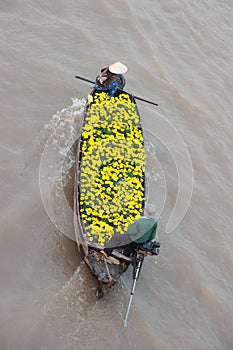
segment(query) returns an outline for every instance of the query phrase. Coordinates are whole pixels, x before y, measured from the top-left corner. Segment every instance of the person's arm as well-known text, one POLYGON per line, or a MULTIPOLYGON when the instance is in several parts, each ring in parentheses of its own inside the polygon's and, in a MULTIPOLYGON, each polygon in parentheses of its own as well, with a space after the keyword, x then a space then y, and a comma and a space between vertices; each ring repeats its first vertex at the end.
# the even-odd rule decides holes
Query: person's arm
POLYGON ((156 242, 157 230, 157 228, 158 224, 156 220, 156 222, 152 228, 151 236, 150 236, 149 240, 151 241, 155 239, 156 242))

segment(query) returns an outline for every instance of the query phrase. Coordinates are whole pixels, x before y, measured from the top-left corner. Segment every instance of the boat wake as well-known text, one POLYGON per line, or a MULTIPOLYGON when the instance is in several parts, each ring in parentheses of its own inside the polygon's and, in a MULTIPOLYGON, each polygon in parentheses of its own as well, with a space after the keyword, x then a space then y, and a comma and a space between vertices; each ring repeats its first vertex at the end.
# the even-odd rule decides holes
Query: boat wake
MULTIPOLYGON (((109 295, 99 301, 96 296, 96 280, 89 272, 84 262, 82 262, 72 276, 56 294, 50 297, 44 308, 46 318, 50 331, 55 336, 60 333, 58 343, 68 345, 70 349, 76 348, 78 343, 79 349, 86 348, 88 342, 88 348, 95 347, 97 340, 104 348, 111 347, 113 343, 119 348, 122 327, 128 300, 128 291, 123 282, 116 285, 109 295), (106 338, 104 332, 108 328, 108 337, 106 338), (95 337, 89 336, 95 329, 95 337)), ((73 220, 72 205, 74 173, 73 168, 75 161, 75 149, 74 144, 81 132, 81 122, 85 101, 74 97, 72 105, 57 112, 41 132, 38 138, 38 144, 42 154, 40 169, 40 187, 42 199, 47 212, 51 220, 60 232, 73 239, 73 220)), ((144 146, 146 154, 146 186, 147 202, 152 203, 156 202, 157 218, 162 212, 165 200, 165 190, 166 186, 164 174, 159 162, 156 157, 156 145, 149 132, 144 132, 144 146)), ((137 315, 133 309, 134 323, 136 323, 137 315)), ((131 329, 130 333, 136 333, 136 329, 131 329)))
POLYGON ((45 125, 38 138, 38 143, 42 153, 40 165, 39 177, 41 197, 46 211, 50 219, 57 229, 69 238, 74 240, 72 207, 73 183, 74 169, 72 168, 75 162, 75 143, 80 135, 81 131, 81 123, 85 100, 81 100, 77 98, 72 98, 72 105, 57 112, 53 117, 49 123, 45 125))
POLYGON ((57 339, 58 343, 66 344, 69 349, 77 348, 77 343, 80 348, 86 348, 88 342, 88 348, 94 347, 96 341, 100 344, 104 344, 109 341, 108 347, 112 342, 117 343, 119 335, 115 329, 121 329, 121 327, 127 302, 127 296, 125 288, 121 283, 117 284, 110 294, 99 300, 96 296, 96 281, 89 272, 84 262, 81 263, 73 275, 55 295, 51 297, 44 307, 45 318, 50 332, 57 337, 59 333, 60 339, 57 339), (108 329, 108 337, 106 338, 104 333, 104 329, 108 329), (94 329, 95 334, 94 338, 90 337, 94 329))

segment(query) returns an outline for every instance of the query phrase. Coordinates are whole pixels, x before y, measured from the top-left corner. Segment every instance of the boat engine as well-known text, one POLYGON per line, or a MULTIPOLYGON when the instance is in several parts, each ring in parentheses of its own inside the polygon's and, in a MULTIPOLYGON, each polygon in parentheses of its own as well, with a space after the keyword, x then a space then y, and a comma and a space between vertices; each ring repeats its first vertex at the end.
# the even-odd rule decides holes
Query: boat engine
POLYGON ((150 241, 145 243, 140 246, 140 250, 142 250, 151 254, 152 255, 158 255, 160 251, 160 249, 159 249, 161 245, 159 241, 155 241, 155 242, 150 241))

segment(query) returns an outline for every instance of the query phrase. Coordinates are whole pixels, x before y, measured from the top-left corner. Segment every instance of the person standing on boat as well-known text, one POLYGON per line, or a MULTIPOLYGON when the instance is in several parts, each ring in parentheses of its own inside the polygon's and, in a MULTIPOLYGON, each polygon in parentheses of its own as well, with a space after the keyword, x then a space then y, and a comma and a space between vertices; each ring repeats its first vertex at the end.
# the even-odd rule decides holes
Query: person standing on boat
POLYGON ((100 92, 104 91, 108 93, 109 97, 111 97, 114 95, 118 88, 123 89, 126 83, 126 81, 123 75, 123 74, 127 72, 128 68, 123 64, 120 62, 116 62, 111 65, 107 67, 101 69, 101 72, 99 76, 97 76, 95 83, 95 89, 100 92))
POLYGON ((129 226, 126 234, 114 234, 113 236, 107 244, 105 248, 100 252, 107 258, 111 254, 114 249, 120 248, 124 247, 124 255, 128 256, 132 255, 137 248, 141 245, 145 243, 151 242, 156 236, 157 226, 158 225, 156 219, 154 218, 155 212, 155 207, 152 205, 146 205, 144 212, 144 216, 143 216, 134 222, 129 226))

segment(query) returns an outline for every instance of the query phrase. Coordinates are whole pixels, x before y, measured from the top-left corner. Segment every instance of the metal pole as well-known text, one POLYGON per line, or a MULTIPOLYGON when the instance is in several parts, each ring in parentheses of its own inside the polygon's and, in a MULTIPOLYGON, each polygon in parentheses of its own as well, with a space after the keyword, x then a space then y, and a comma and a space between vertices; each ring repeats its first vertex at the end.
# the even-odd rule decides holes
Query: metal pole
POLYGON ((140 256, 139 259, 138 266, 137 264, 136 272, 134 278, 133 284, 131 290, 130 298, 127 311, 126 314, 124 322, 124 328, 128 327, 127 326, 127 323, 130 310, 133 299, 134 294, 136 286, 136 285, 139 275, 142 265, 144 258, 144 256, 140 256))

